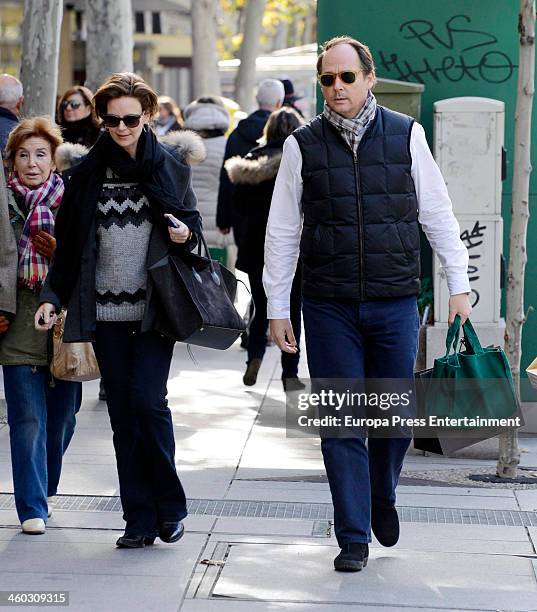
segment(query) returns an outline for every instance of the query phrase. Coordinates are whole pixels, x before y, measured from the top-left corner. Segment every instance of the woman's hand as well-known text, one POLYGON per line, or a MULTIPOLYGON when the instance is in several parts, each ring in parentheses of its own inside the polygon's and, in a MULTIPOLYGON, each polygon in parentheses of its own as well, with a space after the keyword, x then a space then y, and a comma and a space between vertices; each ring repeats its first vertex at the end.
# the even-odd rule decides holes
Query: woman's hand
POLYGON ((34 326, 37 331, 48 331, 53 326, 57 319, 56 310, 54 305, 50 303, 42 303, 39 307, 35 314, 34 319, 34 326))
POLYGON ((168 228, 169 234, 171 241, 175 243, 182 244, 188 241, 191 236, 191 231, 188 226, 170 214, 163 215, 167 218, 169 226, 168 228), (174 225, 172 226, 170 225, 170 221, 174 225))
POLYGON ((47 259, 51 259, 54 253, 56 246, 56 240, 53 236, 46 232, 42 230, 38 231, 33 238, 33 243, 38 253, 47 259))
POLYGON ((6 333, 9 327, 10 323, 9 319, 4 315, 0 315, 0 335, 6 333))

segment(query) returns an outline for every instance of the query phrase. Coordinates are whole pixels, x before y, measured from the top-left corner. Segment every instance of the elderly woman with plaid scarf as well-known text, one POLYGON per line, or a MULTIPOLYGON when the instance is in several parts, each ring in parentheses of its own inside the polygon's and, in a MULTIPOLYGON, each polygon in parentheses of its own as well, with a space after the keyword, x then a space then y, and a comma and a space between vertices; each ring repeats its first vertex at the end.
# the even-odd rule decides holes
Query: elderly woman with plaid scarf
POLYGON ((54 229, 55 217, 62 200, 64 185, 61 176, 55 172, 54 154, 62 141, 60 130, 47 118, 38 117, 24 120, 10 133, 6 148, 6 163, 10 170, 6 193, 0 204, 1 212, 0 267, 2 271, 0 286, 0 362, 2 366, 9 424, 12 466, 16 509, 25 534, 43 534, 50 512, 48 503, 57 490, 64 453, 74 432, 75 416, 81 401, 81 383, 61 381, 52 378, 48 366, 49 360, 47 336, 34 329, 34 314, 39 304, 39 291, 48 272, 49 263, 55 249, 54 229))

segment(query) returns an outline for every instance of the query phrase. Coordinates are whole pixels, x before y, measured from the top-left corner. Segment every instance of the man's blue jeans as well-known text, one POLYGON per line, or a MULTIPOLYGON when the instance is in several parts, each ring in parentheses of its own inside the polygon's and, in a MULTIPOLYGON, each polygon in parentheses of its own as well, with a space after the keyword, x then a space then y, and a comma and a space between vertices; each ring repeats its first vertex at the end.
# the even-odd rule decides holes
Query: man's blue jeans
POLYGON ((76 418, 81 402, 81 383, 55 380, 55 386, 50 386, 51 375, 48 367, 23 365, 3 366, 4 384, 10 437, 11 455, 15 500, 18 515, 21 522, 31 518, 41 518, 47 520, 47 497, 56 494, 61 472, 63 454, 69 445, 75 429, 76 418))
MULTIPOLYGON (((412 378, 417 350, 419 326, 416 298, 410 297, 360 302, 353 300, 325 300, 303 297, 303 312, 308 364, 311 378, 357 379, 370 378, 412 378)), ((369 438, 368 443, 360 437, 322 439, 321 446, 333 501, 335 534, 340 546, 356 542, 367 543, 371 541, 371 505, 390 507, 395 504, 395 491, 406 451, 410 442, 410 438, 369 438)))

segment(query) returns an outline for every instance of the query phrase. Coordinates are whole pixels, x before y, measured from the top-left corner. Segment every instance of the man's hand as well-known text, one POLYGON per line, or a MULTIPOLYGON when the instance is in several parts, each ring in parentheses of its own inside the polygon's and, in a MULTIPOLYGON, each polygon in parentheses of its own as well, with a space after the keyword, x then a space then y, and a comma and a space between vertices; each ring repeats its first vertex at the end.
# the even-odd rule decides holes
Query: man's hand
POLYGON ((9 327, 10 323, 8 319, 5 315, 0 315, 0 335, 6 333, 9 327))
POLYGON ((34 319, 34 326, 37 331, 48 331, 53 326, 57 319, 56 310, 54 305, 50 303, 42 303, 39 307, 35 314, 34 319))
POLYGON ((48 259, 51 259, 54 253, 56 246, 56 239, 50 234, 42 230, 36 233, 32 240, 37 252, 44 257, 48 259))
POLYGON ((270 322, 270 335, 281 351, 288 353, 296 353, 298 350, 296 341, 294 335, 292 325, 289 319, 272 319, 270 322))
POLYGON ((449 299, 449 309, 448 324, 451 325, 454 320, 456 315, 459 314, 461 319, 461 326, 465 323, 472 311, 472 309, 467 293, 451 295, 449 299))
POLYGON ((232 228, 218 228, 220 233, 224 235, 226 235, 230 233, 231 229, 232 228))

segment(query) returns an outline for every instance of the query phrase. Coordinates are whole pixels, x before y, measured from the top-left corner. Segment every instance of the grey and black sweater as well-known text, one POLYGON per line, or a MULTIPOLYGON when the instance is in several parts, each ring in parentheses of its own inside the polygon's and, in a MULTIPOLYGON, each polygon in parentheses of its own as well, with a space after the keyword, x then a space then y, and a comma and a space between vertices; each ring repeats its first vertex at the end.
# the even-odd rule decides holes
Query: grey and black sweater
POLYGON ((97 252, 96 281, 97 321, 140 321, 143 317, 146 292, 146 256, 152 225, 148 200, 135 183, 124 183, 109 170, 98 201, 96 214, 97 252))

